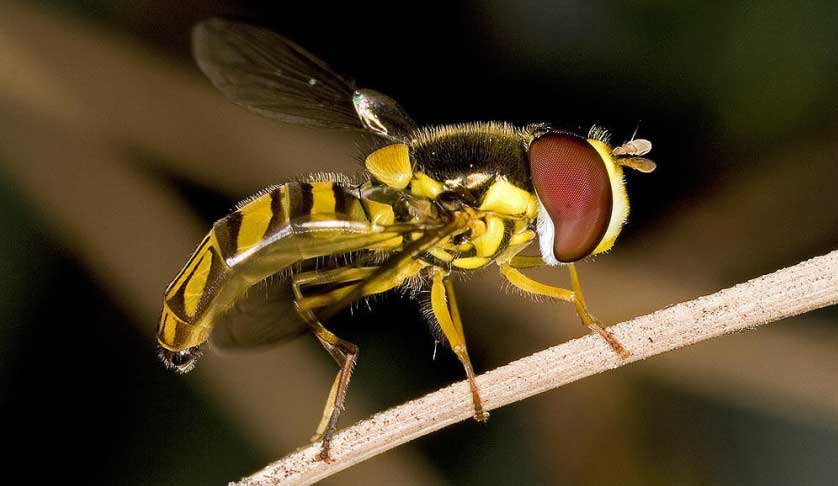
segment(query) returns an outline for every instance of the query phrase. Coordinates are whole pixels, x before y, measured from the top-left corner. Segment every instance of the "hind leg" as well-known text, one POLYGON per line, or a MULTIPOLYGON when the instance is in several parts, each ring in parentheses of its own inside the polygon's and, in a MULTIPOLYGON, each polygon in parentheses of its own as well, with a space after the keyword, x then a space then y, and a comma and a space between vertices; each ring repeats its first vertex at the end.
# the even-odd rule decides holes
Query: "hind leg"
POLYGON ((321 451, 317 458, 328 462, 330 458, 330 452, 331 440, 335 432, 339 418, 345 407, 344 405, 352 372, 357 360, 358 350, 357 346, 352 343, 339 338, 328 330, 318 322, 310 324, 312 329, 319 341, 335 360, 340 368, 338 372, 326 402, 322 417, 312 441, 322 440, 321 451))
POLYGON ((312 441, 322 440, 322 447, 318 459, 329 461, 331 441, 336 431, 338 421, 343 409, 352 373, 357 360, 358 350, 357 346, 336 336, 323 325, 314 310, 319 309, 326 315, 333 315, 343 308, 343 301, 346 295, 355 291, 358 286, 363 286, 359 295, 364 296, 382 292, 396 287, 418 270, 418 266, 410 265, 402 272, 394 275, 377 273, 378 267, 358 267, 301 273, 292 277, 292 286, 295 297, 297 311, 324 347, 337 363, 340 368, 335 378, 325 405, 322 417, 312 441), (347 284, 342 287, 317 295, 305 296, 302 288, 306 286, 319 286, 332 284, 347 284))
POLYGON ((335 432, 338 420, 343 410, 347 392, 353 369, 357 361, 358 349, 356 345, 340 338, 324 327, 311 309, 300 307, 299 302, 303 299, 302 286, 307 283, 322 284, 356 280, 354 273, 338 273, 328 276, 317 276, 309 273, 301 275, 291 281, 297 303, 297 311, 306 322, 319 341, 340 367, 328 396, 322 417, 312 441, 322 440, 321 451, 317 458, 328 462, 330 458, 331 439, 335 432))

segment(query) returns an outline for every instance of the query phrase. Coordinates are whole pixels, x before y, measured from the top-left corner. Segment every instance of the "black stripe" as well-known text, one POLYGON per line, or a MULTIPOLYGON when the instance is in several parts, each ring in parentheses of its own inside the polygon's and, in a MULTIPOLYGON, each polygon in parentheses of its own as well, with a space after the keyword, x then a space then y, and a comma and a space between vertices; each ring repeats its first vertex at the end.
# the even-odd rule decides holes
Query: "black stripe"
POLYGON ((216 295, 221 285, 219 283, 226 272, 223 271, 222 260, 214 248, 210 246, 209 250, 211 254, 211 265, 209 274, 199 302, 196 308, 194 321, 202 314, 207 306, 210 299, 216 295))
MULTIPOLYGON (((190 320, 185 313, 185 301, 184 297, 185 289, 199 265, 197 264, 192 267, 189 273, 183 281, 174 296, 170 299, 167 302, 172 313, 180 319, 188 322, 190 320)), ((201 251, 200 253, 196 253, 194 260, 198 258, 203 259, 207 251, 201 251)), ((199 314, 196 311, 196 316, 199 314)))
POLYGON ((300 212, 299 216, 309 215, 313 206, 313 186, 309 183, 300 183, 301 198, 300 202, 300 206, 299 210, 300 212))
POLYGON ((222 268, 222 263, 215 250, 212 246, 208 246, 205 251, 201 253, 201 260, 208 252, 211 260, 210 271, 208 276, 200 299, 196 308, 194 316, 190 317, 185 314, 185 301, 184 297, 185 289, 190 281, 199 265, 195 266, 176 293, 167 303, 172 313, 181 320, 188 323, 193 323, 201 316, 206 306, 207 301, 218 291, 218 280, 220 279, 222 268))
POLYGON ((347 205, 346 197, 346 193, 340 185, 336 183, 332 183, 332 188, 333 196, 335 200, 335 208, 334 212, 337 214, 345 214, 347 205))
POLYGON ((447 262, 427 252, 420 255, 417 259, 422 261, 432 266, 445 269, 451 269, 452 262, 447 262))
POLYGON ((282 186, 274 188, 270 193, 271 201, 271 208, 272 216, 264 236, 273 235, 285 222, 285 216, 283 212, 282 201, 282 186))
POLYGON ((300 184, 295 182, 285 184, 285 190, 288 191, 290 208, 289 206, 288 216, 289 220, 293 220, 298 217, 304 214, 301 210, 301 191, 300 184))
POLYGON ((229 245, 230 237, 227 222, 229 215, 223 219, 218 221, 213 225, 212 234, 214 234, 220 250, 222 252, 225 259, 233 255, 229 252, 236 250, 229 245))
POLYGON ((223 242, 217 234, 219 245, 222 245, 222 250, 225 256, 234 256, 238 251, 237 241, 243 219, 242 213, 238 210, 227 216, 224 220, 224 225, 218 225, 226 230, 226 238, 223 242))
POLYGON ((178 290, 167 302, 171 312, 177 317, 182 320, 188 321, 185 315, 184 304, 184 293, 186 285, 190 279, 186 279, 183 284, 178 290))
POLYGON ((456 254, 456 258, 465 258, 477 256, 477 252, 476 249, 472 243, 472 247, 468 250, 464 251, 458 251, 456 254))
POLYGON ((363 208, 364 215, 366 222, 371 221, 371 217, 368 210, 367 206, 366 201, 363 197, 360 186, 357 189, 357 196, 354 196, 360 203, 362 210, 363 208))
POLYGON ((450 241, 458 247, 455 253, 455 258, 465 258, 472 257, 477 255, 477 251, 472 241, 473 237, 473 231, 470 229, 452 236, 450 241), (471 249, 463 251, 459 250, 459 246, 465 243, 471 243, 471 249))

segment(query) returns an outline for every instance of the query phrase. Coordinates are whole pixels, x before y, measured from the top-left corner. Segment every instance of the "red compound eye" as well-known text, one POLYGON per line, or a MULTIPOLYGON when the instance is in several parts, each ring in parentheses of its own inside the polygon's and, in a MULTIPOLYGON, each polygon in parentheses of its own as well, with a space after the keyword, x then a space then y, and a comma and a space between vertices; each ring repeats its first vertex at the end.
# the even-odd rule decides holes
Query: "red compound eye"
POLYGON ((592 253, 603 237, 609 225, 612 209, 612 194, 609 178, 605 164, 598 152, 584 139, 569 134, 549 133, 531 142, 529 157, 532 178, 538 197, 554 224, 554 256, 558 261, 567 263, 577 261, 592 253))

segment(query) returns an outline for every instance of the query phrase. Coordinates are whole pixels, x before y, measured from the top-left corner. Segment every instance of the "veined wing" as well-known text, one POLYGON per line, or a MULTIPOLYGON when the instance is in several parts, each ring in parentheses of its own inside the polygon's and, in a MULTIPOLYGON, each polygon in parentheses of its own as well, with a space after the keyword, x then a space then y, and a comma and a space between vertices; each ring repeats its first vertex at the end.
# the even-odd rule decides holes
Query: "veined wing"
POLYGON ((208 308, 206 312, 212 316, 212 344, 221 350, 231 350, 264 346, 284 342, 303 333, 307 327, 296 311, 290 278, 293 272, 315 268, 314 260, 332 256, 339 258, 345 254, 376 247, 395 248, 401 244, 401 231, 388 231, 361 222, 337 219, 329 220, 317 220, 308 217, 299 218, 251 249, 243 256, 231 256, 230 274, 220 294, 210 305, 224 310, 217 313, 208 308))
POLYGON ((219 19, 211 19, 200 23, 192 30, 193 52, 200 67, 217 88, 234 102, 259 114, 284 123, 325 128, 362 128, 352 104, 353 83, 337 75, 324 63, 294 43, 266 29, 219 19))
POLYGON ((235 103, 261 115, 286 124, 323 128, 368 130, 372 133, 395 140, 404 140, 416 125, 394 100, 373 90, 356 90, 353 82, 335 73, 322 61, 291 41, 266 29, 220 19, 211 19, 200 23, 192 30, 193 53, 201 69, 219 90, 235 103))
MULTIPOLYGON (((216 320, 213 343, 223 349, 250 347, 281 342, 303 333, 307 324, 299 316, 293 303, 295 297, 288 279, 274 277, 265 280, 264 285, 253 286, 244 298, 239 299, 229 311, 216 320)), ((445 225, 428 230, 418 239, 404 246, 385 261, 380 263, 374 271, 359 281, 355 289, 331 307, 328 314, 322 316, 327 317, 364 295, 364 288, 372 283, 400 280, 399 276, 405 275, 406 268, 415 262, 416 258, 441 240, 464 227, 463 220, 455 220, 445 225)), ((365 241, 364 246, 387 244, 387 240, 380 240, 378 236, 367 234, 349 237, 341 231, 319 235, 348 246, 357 239, 365 241)), ((313 242, 311 251, 315 251, 323 246, 313 242)), ((401 244, 401 236, 392 236, 389 241, 397 240, 401 244)), ((397 235, 395 231, 383 233, 397 235)))
POLYGON ((295 308, 294 297, 289 277, 280 274, 268 278, 252 287, 225 312, 216 318, 210 340, 212 348, 222 351, 231 351, 262 348, 286 342, 305 333, 307 329, 306 323, 299 316, 295 308))

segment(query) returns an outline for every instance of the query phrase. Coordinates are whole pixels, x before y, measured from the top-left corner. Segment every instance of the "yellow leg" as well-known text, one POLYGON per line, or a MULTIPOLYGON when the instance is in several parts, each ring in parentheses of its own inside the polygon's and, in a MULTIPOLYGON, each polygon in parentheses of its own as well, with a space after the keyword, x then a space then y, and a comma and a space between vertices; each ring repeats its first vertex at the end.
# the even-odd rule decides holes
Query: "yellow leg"
POLYGON ((293 281, 301 286, 312 285, 318 285, 334 283, 339 283, 362 280, 369 277, 376 271, 378 267, 369 266, 371 267, 345 267, 328 270, 316 270, 295 274, 292 277, 293 281))
POLYGON ((467 352, 462 324, 452 283, 440 270, 434 274, 431 292, 431 303, 434 314, 450 346, 464 367, 471 390, 475 419, 482 422, 488 420, 489 414, 484 410, 475 379, 474 371, 467 352))
MULTIPOLYGON (((361 287, 358 298, 385 292, 401 285, 406 279, 415 275, 422 267, 422 262, 416 261, 393 273, 381 275, 376 278, 361 279, 373 275, 378 267, 365 267, 354 269, 355 272, 343 274, 344 276, 340 278, 330 280, 322 279, 316 281, 309 279, 299 281, 301 285, 320 285, 330 283, 341 283, 359 281, 358 283, 349 285, 317 295, 299 297, 296 304, 304 309, 318 309, 338 304, 361 287)), ((342 275, 336 271, 335 275, 342 275)))
MULTIPOLYGON (((323 438, 328 428, 335 406, 337 396, 337 392, 340 385, 341 374, 339 372, 334 381, 329 393, 320 422, 317 427, 315 434, 310 438, 310 442, 317 442, 323 438)), ((321 456, 323 455, 321 451, 321 456)))
MULTIPOLYGON (((334 315, 359 298, 388 290, 401 284, 407 278, 419 272, 424 264, 417 260, 417 256, 431 248, 438 242, 464 226, 471 218, 467 215, 455 214, 454 218, 444 226, 436 228, 428 228, 428 234, 410 244, 399 254, 364 276, 365 268, 350 274, 338 271, 330 272, 322 272, 320 276, 309 274, 292 281, 297 311, 341 368, 337 375, 329 395, 315 438, 322 438, 322 446, 318 459, 329 461, 330 443, 336 429, 338 419, 343 409, 351 374, 357 359, 358 349, 354 344, 339 338, 325 328, 320 321, 334 315), (302 285, 319 285, 333 283, 357 282, 358 283, 317 296, 303 297, 302 285), (319 316, 314 314, 314 309, 318 309, 319 316)), ((473 370, 471 374, 473 384, 473 370)))
POLYGON ((517 268, 530 268, 542 266, 546 265, 542 258, 539 256, 527 256, 517 255, 512 258, 510 262, 510 266, 517 268))
POLYGON ((330 445, 343 409, 353 369, 357 360, 358 348, 352 343, 341 339, 325 328, 312 309, 332 306, 326 312, 331 315, 338 311, 334 307, 340 305, 344 297, 358 286, 362 286, 361 296, 370 295, 388 290, 400 284, 422 266, 416 263, 420 266, 407 265, 394 275, 387 274, 377 275, 378 267, 365 267, 340 269, 318 272, 308 272, 296 275, 291 280, 298 312, 324 347, 336 361, 340 368, 335 378, 325 405, 322 417, 312 441, 323 440, 318 460, 330 461, 330 445), (348 283, 346 282, 359 282, 352 285, 331 291, 318 296, 305 297, 302 290, 304 286, 348 283))
POLYGON ((571 276, 573 291, 540 283, 524 275, 509 264, 501 264, 500 269, 503 276, 514 286, 526 292, 574 303, 578 315, 584 325, 601 336, 623 360, 631 355, 612 334, 604 328, 601 322, 589 313, 582 293, 578 275, 573 264, 568 265, 571 276))

